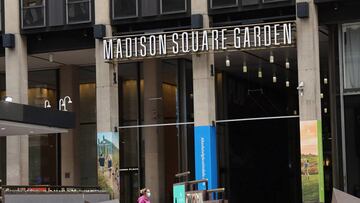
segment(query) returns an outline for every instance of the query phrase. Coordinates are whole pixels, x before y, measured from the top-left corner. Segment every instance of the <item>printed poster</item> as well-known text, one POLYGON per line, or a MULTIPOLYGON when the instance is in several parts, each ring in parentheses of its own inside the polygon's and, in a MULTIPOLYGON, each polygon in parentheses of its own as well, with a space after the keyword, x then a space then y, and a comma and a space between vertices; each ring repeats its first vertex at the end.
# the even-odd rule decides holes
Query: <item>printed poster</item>
POLYGON ((321 121, 300 121, 301 158, 302 190, 303 198, 303 202, 307 203, 319 202, 324 203, 324 182, 323 167, 322 142, 322 138, 321 121))
POLYGON ((177 184, 173 186, 173 197, 174 195, 173 203, 185 203, 185 196, 186 198, 185 191, 185 185, 183 184, 177 184))
POLYGON ((119 134, 112 132, 102 132, 97 134, 97 154, 98 176, 98 184, 100 188, 107 191, 111 194, 113 198, 118 199, 120 191, 120 182, 119 159, 119 134))

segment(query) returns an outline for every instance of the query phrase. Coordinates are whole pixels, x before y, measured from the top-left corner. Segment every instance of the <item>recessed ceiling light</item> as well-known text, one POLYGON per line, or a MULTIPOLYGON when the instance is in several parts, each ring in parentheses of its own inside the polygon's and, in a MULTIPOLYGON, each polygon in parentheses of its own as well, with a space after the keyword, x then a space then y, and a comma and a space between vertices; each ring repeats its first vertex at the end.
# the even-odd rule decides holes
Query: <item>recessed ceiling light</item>
POLYGON ((30 134, 34 134, 34 131, 30 131, 30 134))
POLYGON ((1 129, 2 131, 7 129, 3 127, 1 129))

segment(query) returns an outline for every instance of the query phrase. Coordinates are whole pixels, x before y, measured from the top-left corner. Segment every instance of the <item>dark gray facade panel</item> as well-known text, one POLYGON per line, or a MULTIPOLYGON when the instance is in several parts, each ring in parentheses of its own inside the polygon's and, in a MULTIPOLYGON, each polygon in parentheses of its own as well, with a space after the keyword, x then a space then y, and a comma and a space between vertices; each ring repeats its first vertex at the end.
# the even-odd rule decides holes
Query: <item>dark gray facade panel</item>
POLYGON ((117 18, 121 18, 132 17, 137 16, 137 12, 138 6, 137 1, 139 0, 112 0, 113 17, 116 19, 117 18))
POLYGON ((64 9, 64 0, 48 0, 48 10, 49 26, 60 26, 65 24, 64 15, 65 14, 64 9))
POLYGON ((154 16, 159 14, 159 1, 157 0, 141 0, 141 5, 142 16, 146 17, 149 16, 154 16))
POLYGON ((0 120, 29 124, 60 128, 70 129, 75 127, 75 113, 71 112, 59 111, 32 106, 13 103, 4 102, 0 102, 0 120))
POLYGON ((258 5, 259 4, 259 0, 242 0, 242 4, 243 6, 247 6, 258 5))
POLYGON ((273 3, 280 2, 289 1, 287 0, 262 0, 264 4, 265 3, 273 3))
POLYGON ((238 1, 236 0, 210 0, 211 2, 211 7, 214 8, 228 7, 232 6, 236 6, 238 3, 238 1))
POLYGON ((178 12, 185 12, 187 8, 186 7, 186 0, 162 0, 162 11, 163 13, 178 12))

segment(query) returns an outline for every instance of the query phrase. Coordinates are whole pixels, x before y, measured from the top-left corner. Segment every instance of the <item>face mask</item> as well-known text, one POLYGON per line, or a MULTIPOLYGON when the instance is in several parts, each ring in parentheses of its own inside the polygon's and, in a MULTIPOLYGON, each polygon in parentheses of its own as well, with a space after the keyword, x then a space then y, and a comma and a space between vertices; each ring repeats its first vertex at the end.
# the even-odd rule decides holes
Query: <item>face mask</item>
POLYGON ((146 194, 147 197, 150 197, 151 195, 150 191, 149 193, 148 191, 146 194))

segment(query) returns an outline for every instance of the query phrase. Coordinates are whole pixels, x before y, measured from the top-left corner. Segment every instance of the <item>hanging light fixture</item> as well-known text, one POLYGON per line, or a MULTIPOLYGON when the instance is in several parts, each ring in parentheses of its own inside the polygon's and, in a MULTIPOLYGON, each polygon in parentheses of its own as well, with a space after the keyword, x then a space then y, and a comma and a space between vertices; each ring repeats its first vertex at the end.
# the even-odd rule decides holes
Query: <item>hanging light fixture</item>
POLYGON ((243 67, 243 73, 247 73, 248 72, 248 68, 246 64, 246 62, 244 62, 243 67))
POLYGON ((290 69, 290 63, 288 59, 286 59, 285 65, 286 69, 290 69))
POLYGON ((259 66, 258 73, 258 78, 262 78, 263 76, 262 72, 262 68, 260 67, 259 66))
POLYGON ((326 76, 324 79, 324 84, 328 84, 328 78, 326 76))
POLYGON ((276 83, 277 82, 277 78, 275 72, 272 79, 273 83, 276 83))
POLYGON ((324 94, 322 92, 320 95, 321 99, 325 98, 324 97, 324 94))
POLYGON ((53 63, 54 59, 53 61, 53 54, 51 52, 49 55, 49 62, 52 63, 53 63))
POLYGON ((226 56, 226 62, 225 60, 226 66, 226 67, 230 67, 231 63, 229 57, 230 56, 226 56))
POLYGON ((270 51, 270 56, 269 61, 270 63, 274 63, 274 56, 272 51, 270 51))
POLYGON ((287 79, 285 83, 286 83, 286 87, 290 87, 290 81, 287 79))

